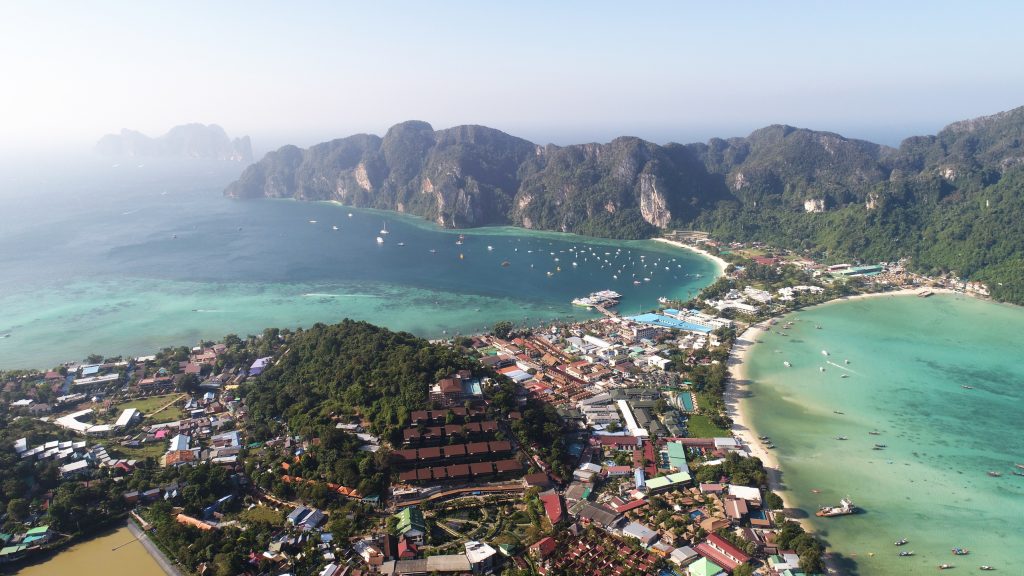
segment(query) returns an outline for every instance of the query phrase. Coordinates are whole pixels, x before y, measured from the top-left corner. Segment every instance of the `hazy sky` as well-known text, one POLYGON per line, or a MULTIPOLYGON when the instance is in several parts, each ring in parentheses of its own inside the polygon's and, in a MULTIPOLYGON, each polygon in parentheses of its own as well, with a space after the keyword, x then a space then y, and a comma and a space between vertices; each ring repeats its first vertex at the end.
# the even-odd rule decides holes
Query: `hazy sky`
POLYGON ((440 0, 408 2, 48 2, 31 0, 0 3, 0 147, 90 146, 100 135, 128 127, 156 136, 174 125, 189 122, 219 123, 232 135, 250 134, 259 150, 289 142, 304 144, 357 132, 383 133, 393 122, 422 118, 438 128, 467 123, 484 124, 539 142, 603 141, 624 133, 662 142, 704 140, 711 136, 739 136, 765 124, 785 123, 893 143, 910 134, 932 133, 948 122, 1024 105, 1024 67, 1021 63, 1020 26, 1024 19, 1024 2, 711 1, 695 2, 447 2, 440 0))

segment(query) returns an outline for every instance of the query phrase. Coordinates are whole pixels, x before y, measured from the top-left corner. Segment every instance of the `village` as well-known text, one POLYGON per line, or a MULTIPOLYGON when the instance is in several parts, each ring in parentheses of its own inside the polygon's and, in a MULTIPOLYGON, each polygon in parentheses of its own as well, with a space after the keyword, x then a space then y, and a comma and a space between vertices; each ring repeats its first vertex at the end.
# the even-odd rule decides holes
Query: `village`
MULTIPOLYGON (((130 518, 160 544, 157 508, 180 525, 205 533, 257 526, 265 537, 243 562, 251 574, 315 573, 324 576, 451 574, 612 574, 809 576, 824 569, 791 546, 799 534, 766 482, 764 467, 731 431, 720 400, 731 345, 742 328, 798 306, 845 295, 851 278, 861 279, 860 290, 935 286, 937 281, 908 275, 900 264, 824 266, 759 246, 709 246, 745 265, 728 265, 724 277, 691 302, 665 300, 657 311, 622 317, 611 310, 591 321, 464 337, 447 342, 475 359, 476 366, 421 385, 425 409, 410 411, 399 436, 380 437, 365 420, 338 417, 335 432, 389 466, 388 490, 364 495, 357 488, 300 476, 305 456, 327 439, 285 435, 254 442, 244 388, 282 358, 271 336, 201 345, 147 356, 66 363, 51 371, 9 374, 2 394, 11 418, 28 422, 33 434, 7 442, 17 461, 53 472, 53 485, 110 481, 122 488, 111 508, 130 518), (524 442, 523 423, 541 406, 555 410, 561 423, 524 442), (201 467, 221 492, 198 494, 186 470, 201 467), (514 391, 513 408, 497 407, 494 397, 501 388, 514 391)), ((1 534, 0 562, 18 562, 69 537, 45 522, 55 494, 52 488, 15 511, 9 505, 7 525, 24 529, 1 534)), ((196 565, 178 564, 183 573, 220 573, 207 562, 196 565)), ((984 286, 960 285, 956 288, 983 294, 984 286)), ((708 239, 685 238, 706 250, 708 239)))

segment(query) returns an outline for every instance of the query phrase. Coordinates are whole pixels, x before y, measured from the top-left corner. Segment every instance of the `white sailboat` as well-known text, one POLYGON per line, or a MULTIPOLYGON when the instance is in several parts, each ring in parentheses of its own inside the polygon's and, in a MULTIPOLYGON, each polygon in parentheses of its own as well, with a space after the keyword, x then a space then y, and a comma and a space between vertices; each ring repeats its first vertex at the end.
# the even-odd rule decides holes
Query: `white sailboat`
POLYGON ((388 231, 386 227, 386 220, 383 224, 383 227, 380 232, 381 235, 387 235, 388 233, 388 231))

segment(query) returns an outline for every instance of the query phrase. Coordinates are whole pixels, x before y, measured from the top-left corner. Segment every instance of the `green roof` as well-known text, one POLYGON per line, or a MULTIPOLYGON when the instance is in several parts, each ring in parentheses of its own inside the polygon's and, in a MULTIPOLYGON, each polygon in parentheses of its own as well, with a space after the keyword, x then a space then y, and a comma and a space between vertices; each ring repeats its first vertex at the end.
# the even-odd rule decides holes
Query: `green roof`
POLYGON ((719 566, 703 557, 702 557, 686 568, 690 576, 714 576, 723 573, 723 569, 719 566))
POLYGON ((46 526, 42 526, 30 529, 26 533, 26 535, 39 535, 47 533, 49 531, 49 527, 47 524, 46 526))
POLYGON ((681 471, 688 471, 685 449, 681 442, 670 442, 666 444, 669 461, 671 466, 680 470, 681 471))
POLYGON ((645 484, 648 489, 658 489, 668 487, 673 485, 682 484, 691 480, 691 477, 687 469, 679 472, 646 480, 645 484))
POLYGON ((421 510, 415 506, 411 506, 394 515, 398 520, 396 530, 398 534, 403 534, 411 529, 415 529, 425 533, 426 527, 423 515, 421 510))
POLYGON ((0 556, 4 556, 16 553, 24 549, 26 547, 20 545, 16 546, 3 547, 0 551, 0 556))

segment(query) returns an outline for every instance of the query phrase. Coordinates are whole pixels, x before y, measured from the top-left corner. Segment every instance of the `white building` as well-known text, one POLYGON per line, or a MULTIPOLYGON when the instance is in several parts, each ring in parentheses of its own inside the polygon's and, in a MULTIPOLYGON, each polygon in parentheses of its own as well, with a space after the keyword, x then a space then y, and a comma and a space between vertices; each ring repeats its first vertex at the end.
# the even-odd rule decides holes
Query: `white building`
POLYGON ((497 552, 496 549, 483 542, 475 541, 468 541, 465 545, 465 553, 467 558, 474 573, 487 573, 493 569, 493 559, 497 552))

